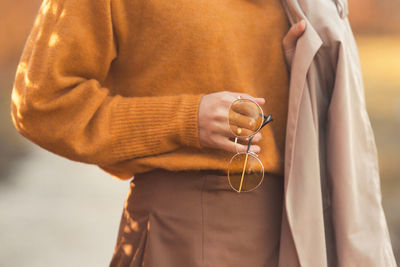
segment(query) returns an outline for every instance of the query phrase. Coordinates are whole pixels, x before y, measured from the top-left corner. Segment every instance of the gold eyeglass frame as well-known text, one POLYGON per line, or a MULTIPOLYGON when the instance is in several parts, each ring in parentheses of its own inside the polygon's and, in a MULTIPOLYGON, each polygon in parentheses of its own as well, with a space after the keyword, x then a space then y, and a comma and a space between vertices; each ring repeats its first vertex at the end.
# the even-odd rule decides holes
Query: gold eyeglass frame
POLYGON ((260 105, 256 102, 250 99, 242 99, 239 95, 230 105, 228 111, 228 120, 229 128, 235 136, 235 148, 237 153, 234 155, 232 157, 228 164, 228 172, 227 176, 230 187, 235 191, 239 193, 242 192, 249 192, 253 191, 259 187, 262 183, 264 179, 264 167, 261 161, 256 153, 249 151, 251 144, 252 138, 267 124, 273 120, 271 114, 264 116, 263 110, 260 105), (235 133, 232 129, 229 122, 229 116, 232 106, 235 102, 241 100, 245 100, 250 101, 256 105, 260 111, 260 115, 263 119, 263 121, 260 125, 257 130, 256 130, 251 134, 247 136, 240 136, 241 128, 238 127, 239 132, 235 133), (246 168, 247 161, 249 155, 253 157, 258 161, 261 167, 262 172, 262 176, 259 183, 253 188, 249 190, 244 191, 242 190, 243 180, 246 168), (242 154, 246 154, 245 162, 243 168, 241 180, 240 185, 238 191, 232 184, 230 178, 230 170, 229 166, 235 158, 242 154), (239 152, 236 143, 237 145, 238 138, 245 138, 248 140, 247 151, 245 152, 239 152))

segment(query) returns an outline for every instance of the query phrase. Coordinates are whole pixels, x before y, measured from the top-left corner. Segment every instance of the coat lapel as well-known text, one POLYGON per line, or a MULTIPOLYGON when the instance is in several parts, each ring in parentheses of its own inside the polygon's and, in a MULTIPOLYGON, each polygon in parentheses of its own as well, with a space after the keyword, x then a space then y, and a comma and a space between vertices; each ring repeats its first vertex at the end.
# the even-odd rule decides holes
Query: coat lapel
MULTIPOLYGON (((283 5, 290 22, 293 24, 304 18, 307 24, 306 30, 298 40, 292 61, 289 94, 289 105, 286 136, 285 155, 285 208, 284 212, 287 226, 283 231, 290 231, 294 241, 282 240, 280 255, 280 266, 285 266, 292 261, 288 259, 293 257, 293 245, 286 245, 293 241, 298 257, 299 265, 304 266, 327 266, 326 258, 322 204, 320 189, 319 170, 314 166, 318 164, 317 141, 317 135, 304 136, 308 129, 313 129, 312 120, 313 116, 311 108, 311 102, 308 94, 304 94, 307 89, 307 73, 316 54, 322 44, 322 40, 305 15, 297 0, 285 0, 283 5), (299 154, 303 150, 305 159, 304 166, 299 160, 299 154), (308 139, 311 144, 311 153, 306 154, 308 139), (309 164, 312 168, 307 168, 309 164)), ((288 234, 283 234, 282 238, 288 238, 288 234)))
MULTIPOLYGON (((293 145, 295 137, 295 131, 297 127, 299 114, 301 97, 305 86, 307 72, 315 55, 322 44, 322 41, 318 34, 314 29, 303 13, 301 8, 296 0, 287 0, 282 2, 287 15, 291 24, 293 24, 304 18, 307 23, 306 31, 303 34, 298 40, 295 52, 293 56, 293 63, 291 67, 291 74, 289 92, 289 105, 287 125, 286 145, 285 152, 285 173, 289 174, 292 166, 293 154, 293 145)), ((285 186, 286 188, 290 177, 286 177, 285 186)))

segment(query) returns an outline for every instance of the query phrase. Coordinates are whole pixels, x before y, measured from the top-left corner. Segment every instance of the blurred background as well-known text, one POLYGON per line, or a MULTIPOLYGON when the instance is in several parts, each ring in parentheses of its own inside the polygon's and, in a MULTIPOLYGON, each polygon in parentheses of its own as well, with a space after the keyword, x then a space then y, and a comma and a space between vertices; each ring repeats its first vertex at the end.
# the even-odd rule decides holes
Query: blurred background
MULTIPOLYGON (((14 77, 19 58, 39 7, 42 0, 0 0, 0 179, 0 266, 107 266, 112 255, 123 205, 129 187, 127 181, 119 181, 104 173, 97 167, 68 160, 41 149, 20 136, 12 124, 10 113, 10 103, 14 77)), ((394 250, 398 263, 400 261, 400 163, 398 154, 400 147, 400 0, 349 0, 349 17, 356 39, 361 59, 367 105, 378 148, 383 200, 394 250)))

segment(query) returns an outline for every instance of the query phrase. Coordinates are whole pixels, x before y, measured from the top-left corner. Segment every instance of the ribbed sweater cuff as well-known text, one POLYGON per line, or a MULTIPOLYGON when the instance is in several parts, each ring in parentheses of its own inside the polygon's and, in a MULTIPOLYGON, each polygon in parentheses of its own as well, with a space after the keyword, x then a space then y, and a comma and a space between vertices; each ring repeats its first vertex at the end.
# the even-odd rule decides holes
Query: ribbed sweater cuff
POLYGON ((204 94, 193 95, 185 94, 184 95, 168 96, 142 97, 122 97, 116 104, 112 116, 112 120, 111 131, 113 140, 112 148, 114 155, 117 160, 123 160, 171 151, 182 145, 190 146, 200 148, 198 129, 198 113, 200 101, 204 94))
POLYGON ((194 147, 201 148, 199 141, 199 131, 198 120, 199 122, 198 116, 199 106, 201 99, 204 94, 197 95, 187 95, 183 96, 181 104, 181 109, 182 115, 180 123, 181 123, 181 132, 180 130, 181 143, 185 145, 194 147))

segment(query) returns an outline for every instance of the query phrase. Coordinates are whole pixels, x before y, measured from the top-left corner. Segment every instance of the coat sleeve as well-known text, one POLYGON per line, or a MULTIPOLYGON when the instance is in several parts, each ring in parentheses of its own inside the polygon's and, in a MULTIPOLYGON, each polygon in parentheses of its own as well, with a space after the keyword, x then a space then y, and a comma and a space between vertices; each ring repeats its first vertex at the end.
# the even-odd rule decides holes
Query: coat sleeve
POLYGON ((110 0, 47 0, 42 3, 37 19, 25 46, 18 68, 12 94, 11 115, 15 126, 20 134, 45 149, 72 160, 99 165, 110 165, 124 160, 171 151, 185 145, 201 148, 198 138, 198 106, 203 94, 184 94, 171 96, 139 97, 128 97, 112 94, 104 84, 112 61, 118 56, 113 30, 110 0))

